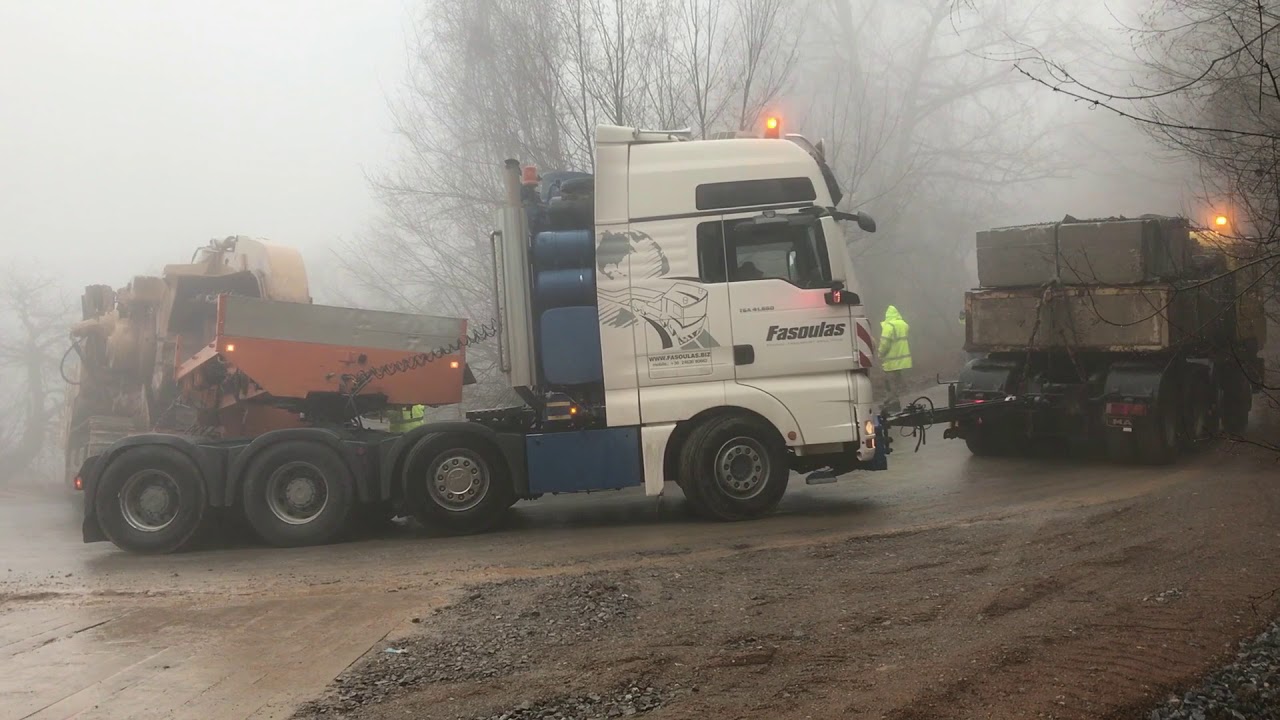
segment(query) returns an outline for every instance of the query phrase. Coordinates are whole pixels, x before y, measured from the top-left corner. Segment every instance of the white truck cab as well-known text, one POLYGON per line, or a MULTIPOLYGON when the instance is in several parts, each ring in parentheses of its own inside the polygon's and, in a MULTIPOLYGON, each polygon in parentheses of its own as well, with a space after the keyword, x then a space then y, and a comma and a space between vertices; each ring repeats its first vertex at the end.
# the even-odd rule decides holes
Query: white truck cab
POLYGON ((875 352, 871 328, 860 299, 839 220, 852 220, 873 231, 871 218, 835 211, 840 192, 817 149, 802 140, 748 138, 693 141, 686 134, 601 125, 596 131, 595 174, 549 173, 539 178, 535 170, 507 161, 507 200, 495 238, 504 371, 535 413, 536 443, 557 432, 577 432, 584 444, 559 451, 593 456, 595 439, 620 452, 596 483, 557 460, 555 472, 574 479, 561 482, 534 466, 535 448, 526 458, 530 494, 617 487, 618 463, 629 462, 633 445, 640 465, 634 476, 651 496, 663 493, 665 481, 678 481, 699 511, 725 518, 756 514, 778 502, 789 470, 822 471, 817 481, 856 469, 884 469, 888 443, 876 417, 869 374, 875 352))

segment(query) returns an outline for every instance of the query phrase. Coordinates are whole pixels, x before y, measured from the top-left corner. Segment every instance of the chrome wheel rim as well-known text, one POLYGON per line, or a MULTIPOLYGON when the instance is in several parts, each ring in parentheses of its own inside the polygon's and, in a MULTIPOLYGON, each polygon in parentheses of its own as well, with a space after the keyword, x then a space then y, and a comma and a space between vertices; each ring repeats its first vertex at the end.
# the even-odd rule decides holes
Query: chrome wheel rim
POLYGON ((770 473, 770 464, 767 452, 762 443, 753 438, 740 436, 732 439, 723 444, 715 458, 715 476, 720 489, 734 499, 748 500, 760 494, 765 487, 770 473))
POLYGON ((152 533, 161 531, 173 523, 179 512, 181 495, 176 478, 163 471, 151 469, 137 472, 130 476, 123 485, 119 495, 122 516, 128 525, 139 532, 152 533))
POLYGON ((472 509, 482 502, 487 495, 490 484, 490 473, 486 462, 476 453, 470 450, 459 448, 450 450, 437 457, 428 474, 428 491, 434 503, 447 510, 460 512, 472 509))
POLYGON ((271 474, 266 485, 266 498, 269 509, 278 520, 291 525, 303 525, 315 520, 326 508, 329 495, 327 482, 319 468, 309 462, 293 461, 282 465, 271 474))

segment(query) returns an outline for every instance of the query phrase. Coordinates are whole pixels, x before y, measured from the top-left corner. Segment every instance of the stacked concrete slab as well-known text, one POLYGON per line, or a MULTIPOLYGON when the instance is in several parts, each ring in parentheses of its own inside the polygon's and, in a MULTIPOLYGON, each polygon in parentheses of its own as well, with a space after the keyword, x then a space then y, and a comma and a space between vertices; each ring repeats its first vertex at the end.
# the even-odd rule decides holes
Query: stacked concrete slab
POLYGON ((1192 263, 1193 245, 1186 221, 1176 218, 1152 217, 1078 221, 1069 217, 1062 222, 987 230, 977 234, 977 255, 980 289, 967 294, 967 349, 986 352, 1056 349, 1145 352, 1161 350, 1192 339, 1223 333, 1223 302, 1231 303, 1230 278, 1206 285, 1185 282, 1197 274, 1206 276, 1202 263, 1192 263), (1182 292, 1179 285, 1192 287, 1192 291, 1182 292))
POLYGON ((1189 231, 1184 220, 1173 218, 1147 218, 1079 221, 1069 217, 1062 222, 986 230, 977 233, 977 261, 980 286, 1005 288, 1047 284, 1053 282, 1070 285, 1120 285, 1175 280, 1185 276, 1188 266, 1189 231))

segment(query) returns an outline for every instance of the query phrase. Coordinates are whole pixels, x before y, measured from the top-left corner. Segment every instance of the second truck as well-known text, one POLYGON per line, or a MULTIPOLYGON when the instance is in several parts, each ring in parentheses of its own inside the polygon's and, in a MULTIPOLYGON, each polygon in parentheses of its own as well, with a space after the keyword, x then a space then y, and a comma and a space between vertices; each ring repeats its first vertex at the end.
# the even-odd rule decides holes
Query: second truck
POLYGON ((818 147, 797 136, 694 141, 686 134, 601 125, 595 134, 595 173, 538 173, 511 159, 505 168, 506 200, 493 235, 495 319, 469 334, 460 321, 317 307, 223 294, 203 299, 200 344, 175 351, 176 381, 163 405, 218 420, 211 428, 193 424, 184 432, 139 432, 91 447, 75 475, 85 494, 84 538, 138 551, 167 552, 187 545, 211 507, 243 512, 264 539, 284 546, 328 542, 363 508, 393 506, 439 531, 472 532, 491 528, 514 501, 552 494, 642 487, 647 495, 662 495, 666 481, 678 483, 695 512, 720 521, 756 517, 776 507, 794 470, 821 484, 849 471, 886 469, 889 442, 872 397, 873 336, 855 282, 841 221, 874 231, 870 217, 836 210, 843 196, 818 147), (419 402, 458 403, 468 343, 497 332, 502 368, 522 405, 469 412, 465 422, 429 423, 402 434, 363 429, 358 418, 374 409, 419 402))
POLYGON ((1010 454, 1046 440, 1118 461, 1164 464, 1213 436, 1244 433, 1255 393, 1262 382, 1266 330, 1261 281, 1265 274, 1251 241, 1193 227, 1183 218, 1147 216, 1057 222, 982 231, 977 235, 978 288, 966 294, 966 350, 977 355, 962 371, 946 409, 912 407, 889 421, 904 426, 947 422, 946 436, 963 438, 974 455, 1010 454))

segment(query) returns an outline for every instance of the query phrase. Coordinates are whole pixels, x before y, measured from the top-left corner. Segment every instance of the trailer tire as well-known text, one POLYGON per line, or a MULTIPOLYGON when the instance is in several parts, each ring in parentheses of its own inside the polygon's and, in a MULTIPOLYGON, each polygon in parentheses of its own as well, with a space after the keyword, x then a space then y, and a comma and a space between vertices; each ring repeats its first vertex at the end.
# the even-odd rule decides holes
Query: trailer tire
POLYGON ((175 552, 188 545, 201 528, 207 508, 206 489, 198 467, 188 456, 175 448, 159 445, 140 445, 123 449, 104 469, 94 497, 96 516, 104 535, 118 547, 132 552, 156 554, 175 552))
POLYGON ((424 436, 411 451, 412 463, 406 470, 407 485, 415 516, 428 531, 451 535, 473 534, 491 530, 497 525, 516 499, 508 470, 498 448, 482 439, 463 433, 441 433, 424 436))
POLYGON ((253 458, 246 472, 242 495, 245 516, 262 540, 277 547, 297 547, 330 543, 346 530, 353 508, 354 482, 349 468, 336 451, 322 443, 295 439, 268 446, 253 458))
POLYGON ((775 508, 786 491, 790 473, 785 443, 775 429, 763 420, 738 414, 725 414, 710 417, 693 429, 680 448, 679 467, 680 484, 694 512, 702 517, 723 521, 736 521, 762 516, 775 508))

